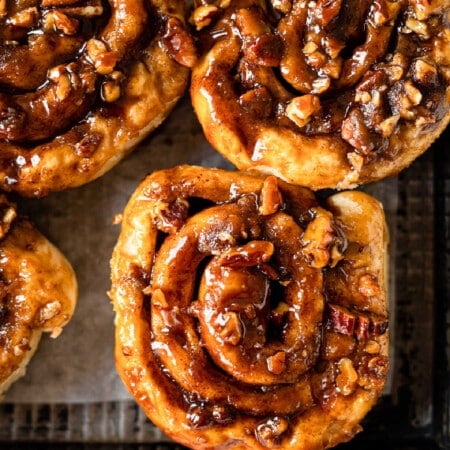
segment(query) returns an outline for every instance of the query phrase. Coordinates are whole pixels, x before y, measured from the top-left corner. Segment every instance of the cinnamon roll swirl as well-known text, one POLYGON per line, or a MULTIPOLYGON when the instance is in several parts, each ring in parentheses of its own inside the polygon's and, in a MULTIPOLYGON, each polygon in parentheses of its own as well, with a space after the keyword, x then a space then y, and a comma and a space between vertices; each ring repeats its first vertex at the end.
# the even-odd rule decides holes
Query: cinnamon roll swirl
POLYGON ((24 375, 26 366, 36 350, 43 332, 51 333, 52 338, 58 336, 73 314, 77 298, 77 285, 74 272, 70 264, 56 247, 51 244, 27 219, 18 216, 14 205, 1 194, 0 199, 0 396, 20 377, 24 375))
POLYGON ((323 449, 348 440, 361 429, 360 422, 381 395, 388 368, 388 314, 385 291, 386 230, 382 206, 371 197, 360 192, 343 192, 332 196, 323 203, 308 189, 286 183, 274 177, 188 166, 180 166, 154 173, 144 179, 131 198, 123 214, 121 232, 111 260, 112 286, 110 293, 116 314, 116 363, 118 371, 128 389, 152 421, 176 441, 195 449, 231 448, 240 449, 323 449))
POLYGON ((27 196, 41 196, 53 191, 81 185, 101 175, 115 164, 163 121, 185 90, 190 66, 194 63, 196 55, 192 40, 185 27, 185 5, 183 1, 141 0, 19 0, 0 3, 0 186, 3 190, 14 191, 27 196))
POLYGON ((199 42, 201 57, 193 72, 191 93, 193 105, 208 140, 225 157, 242 170, 253 169, 280 177, 288 182, 313 188, 348 188, 397 174, 427 149, 445 128, 450 120, 450 12, 448 0, 335 0, 269 0, 197 0, 191 17, 199 42))

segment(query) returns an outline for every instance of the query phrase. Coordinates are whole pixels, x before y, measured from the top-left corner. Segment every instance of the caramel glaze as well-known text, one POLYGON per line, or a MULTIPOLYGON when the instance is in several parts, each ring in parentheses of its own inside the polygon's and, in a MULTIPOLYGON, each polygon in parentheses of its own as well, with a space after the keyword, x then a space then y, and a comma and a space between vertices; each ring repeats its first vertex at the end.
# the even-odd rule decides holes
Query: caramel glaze
POLYGON ((162 1, 95 0, 63 2, 48 0, 43 2, 4 2, 0 15, 0 180, 2 189, 30 196, 42 196, 49 192, 83 184, 102 174, 118 161, 165 118, 186 87, 188 70, 196 58, 195 48, 185 26, 185 4, 180 0, 168 5, 162 1))
POLYGON ((207 137, 215 148, 241 169, 254 169, 277 175, 289 182, 316 188, 332 187, 347 188, 397 173, 428 147, 446 126, 450 118, 449 106, 450 100, 450 34, 447 1, 424 2, 417 0, 391 2, 387 0, 293 1, 268 2, 259 0, 205 1, 197 0, 191 21, 195 26, 202 57, 193 72, 191 93, 194 107, 207 137))
POLYGON ((35 351, 42 333, 48 332, 56 338, 72 316, 77 298, 77 286, 74 272, 66 259, 44 236, 39 233, 27 219, 16 217, 15 207, 1 195, 0 202, 1 219, 0 242, 0 394, 4 393, 11 383, 24 374, 26 365, 35 351))
POLYGON ((387 238, 382 208, 373 198, 359 192, 342 192, 322 203, 308 189, 288 184, 274 177, 188 166, 180 166, 150 174, 135 191, 123 214, 122 230, 111 261, 112 287, 110 293, 116 314, 116 365, 124 383, 152 421, 174 439, 194 449, 259 449, 270 448, 323 449, 349 439, 360 429, 359 423, 381 394, 388 367, 388 316, 385 292, 384 264, 387 238))

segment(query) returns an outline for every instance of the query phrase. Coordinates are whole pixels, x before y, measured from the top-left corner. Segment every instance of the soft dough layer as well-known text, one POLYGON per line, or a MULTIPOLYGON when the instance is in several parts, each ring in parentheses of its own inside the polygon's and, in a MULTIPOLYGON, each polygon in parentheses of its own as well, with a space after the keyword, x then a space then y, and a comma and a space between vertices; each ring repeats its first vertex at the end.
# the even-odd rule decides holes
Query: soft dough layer
POLYGON ((349 188, 397 174, 428 148, 445 128, 450 120, 450 53, 449 0, 422 1, 418 0, 359 0, 317 1, 295 0, 269 1, 253 0, 209 1, 197 0, 191 19, 197 30, 201 57, 193 71, 191 93, 194 108, 210 143, 241 170, 253 169, 280 177, 286 181, 315 189, 328 188, 349 188))
POLYGON ((123 214, 121 232, 111 260, 112 286, 110 293, 116 314, 116 362, 118 371, 128 389, 152 421, 176 441, 195 449, 233 448, 238 449, 324 449, 350 439, 361 429, 360 422, 381 395, 388 368, 388 318, 385 269, 387 237, 383 209, 375 199, 360 192, 343 192, 332 196, 322 204, 309 189, 288 184, 274 177, 179 165, 171 169, 155 172, 143 180, 131 198, 123 214))
POLYGON ((76 1, 45 0, 47 1, 2 2, 0 13, 0 188, 29 196, 41 196, 53 191, 81 185, 101 175, 112 167, 163 121, 185 91, 190 67, 194 64, 196 55, 192 40, 185 27, 186 4, 181 0, 167 2, 159 0, 102 0, 76 1))
POLYGON ((77 297, 77 283, 72 267, 59 250, 55 247, 24 218, 16 217, 15 207, 1 195, 0 200, 0 360, 0 396, 4 393, 15 380, 24 375, 26 366, 36 350, 42 333, 47 332, 56 338, 73 315, 77 297))

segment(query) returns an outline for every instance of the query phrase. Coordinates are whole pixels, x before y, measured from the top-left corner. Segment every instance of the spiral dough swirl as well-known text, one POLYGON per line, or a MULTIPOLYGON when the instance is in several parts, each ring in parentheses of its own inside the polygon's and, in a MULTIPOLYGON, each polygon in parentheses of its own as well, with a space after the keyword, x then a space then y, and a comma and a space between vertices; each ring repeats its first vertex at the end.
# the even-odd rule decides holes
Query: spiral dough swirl
POLYGON ((210 143, 241 170, 252 169, 277 176, 288 182, 315 188, 348 188, 397 174, 428 148, 446 127, 450 119, 450 22, 448 0, 313 0, 247 0, 215 1, 197 0, 191 18, 199 44, 201 56, 193 71, 191 93, 194 108, 210 143))
POLYGON ((374 199, 362 193, 348 192, 335 195, 323 206, 308 189, 288 184, 276 178, 188 166, 177 167, 153 173, 142 182, 128 203, 122 219, 122 230, 112 258, 112 288, 110 293, 116 313, 116 358, 118 371, 130 391, 152 420, 174 439, 193 448, 223 448, 232 444, 234 448, 324 448, 350 438, 359 428, 359 422, 380 395, 387 371, 387 310, 384 292, 384 245, 386 240, 382 209, 374 199))
POLYGON ((185 25, 185 3, 177 0, 172 2, 133 0, 38 0, 22 1, 0 3, 0 185, 4 190, 15 191, 28 196, 41 196, 53 191, 81 185, 101 175, 115 164, 164 119, 185 90, 189 67, 193 65, 197 54, 185 25))

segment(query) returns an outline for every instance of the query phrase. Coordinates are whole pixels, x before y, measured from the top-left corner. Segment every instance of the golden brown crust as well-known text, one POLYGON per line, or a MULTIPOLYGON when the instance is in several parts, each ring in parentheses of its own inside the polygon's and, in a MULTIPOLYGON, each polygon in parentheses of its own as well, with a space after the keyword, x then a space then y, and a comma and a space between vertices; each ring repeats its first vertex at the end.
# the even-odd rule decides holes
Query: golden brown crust
POLYGON ((428 2, 417 0, 405 0, 394 2, 387 0, 362 1, 344 0, 334 2, 293 0, 272 2, 259 0, 239 0, 207 2, 198 0, 191 20, 197 29, 201 52, 199 62, 193 70, 191 92, 193 105, 207 138, 214 147, 241 170, 254 169, 267 174, 273 174, 288 182, 307 186, 313 189, 330 188, 345 189, 397 174, 428 148, 446 127, 450 119, 450 34, 447 2, 443 0, 428 2))
POLYGON ((112 287, 110 293, 116 314, 116 366, 125 385, 153 422, 176 441, 195 449, 232 448, 238 449, 291 448, 309 450, 327 448, 349 439, 360 430, 360 422, 381 395, 388 367, 388 317, 384 268, 387 238, 383 210, 379 203, 368 195, 357 192, 345 192, 330 197, 323 206, 308 189, 288 184, 274 177, 179 165, 171 169, 155 172, 144 179, 132 196, 123 214, 122 230, 111 261, 112 287))
POLYGON ((0 185, 4 190, 17 192, 27 196, 41 196, 53 191, 81 185, 103 174, 135 147, 139 142, 162 122, 185 91, 190 66, 194 63, 196 55, 194 46, 185 26, 185 2, 181 0, 166 2, 159 0, 145 1, 111 0, 107 9, 101 0, 77 1, 66 4, 56 0, 43 2, 26 2, 26 8, 20 3, 9 2, 0 16, 0 65, 1 69, 0 84, 0 185))
POLYGON ((14 381, 25 373, 25 368, 37 348, 42 333, 47 332, 56 338, 73 315, 77 297, 77 285, 73 269, 62 254, 24 218, 16 218, 15 207, 2 196, 0 200, 2 213, 0 249, 1 260, 0 299, 0 396, 4 393, 14 381))

